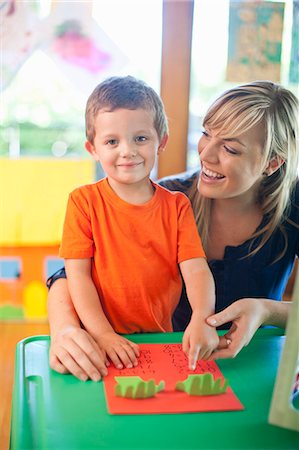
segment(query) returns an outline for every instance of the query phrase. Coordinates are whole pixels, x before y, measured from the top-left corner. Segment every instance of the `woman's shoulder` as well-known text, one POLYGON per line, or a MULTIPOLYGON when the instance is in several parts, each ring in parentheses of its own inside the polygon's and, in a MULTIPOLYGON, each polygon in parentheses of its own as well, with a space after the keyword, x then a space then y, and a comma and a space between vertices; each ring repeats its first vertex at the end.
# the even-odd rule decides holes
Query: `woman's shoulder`
POLYGON ((289 218, 293 221, 299 224, 299 180, 297 180, 296 184, 291 196, 290 201, 290 207, 288 210, 288 218, 289 218))
POLYGON ((198 178, 199 170, 193 170, 195 169, 173 175, 165 177, 157 181, 160 185, 172 191, 180 191, 184 193, 188 193, 187 192, 193 184, 194 180, 198 178))
POLYGON ((298 206, 299 204, 299 179, 298 179, 295 186, 294 191, 294 200, 298 206))

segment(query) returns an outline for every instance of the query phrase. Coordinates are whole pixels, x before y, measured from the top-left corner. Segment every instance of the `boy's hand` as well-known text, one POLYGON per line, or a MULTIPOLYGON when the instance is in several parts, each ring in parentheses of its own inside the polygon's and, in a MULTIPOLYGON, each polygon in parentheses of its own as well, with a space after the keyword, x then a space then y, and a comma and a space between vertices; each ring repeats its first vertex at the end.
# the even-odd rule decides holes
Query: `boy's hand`
POLYGON ((189 365, 189 369, 193 370, 196 368, 196 364, 199 359, 208 359, 211 355, 214 349, 218 347, 219 339, 216 329, 214 329, 210 326, 205 323, 204 319, 196 319, 192 316, 191 320, 185 331, 182 342, 183 350, 188 357, 189 365))
POLYGON ((112 331, 106 331, 97 337, 97 340, 100 347, 106 354, 110 359, 116 368, 121 369, 125 367, 127 368, 131 368, 138 365, 137 358, 140 356, 139 347, 138 345, 112 331))

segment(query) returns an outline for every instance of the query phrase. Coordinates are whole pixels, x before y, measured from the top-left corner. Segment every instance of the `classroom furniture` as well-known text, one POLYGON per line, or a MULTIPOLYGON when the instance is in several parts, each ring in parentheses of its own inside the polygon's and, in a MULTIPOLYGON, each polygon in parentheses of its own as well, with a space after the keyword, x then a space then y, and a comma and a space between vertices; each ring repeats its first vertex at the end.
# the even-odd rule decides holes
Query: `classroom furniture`
MULTIPOLYGON (((141 415, 110 415, 107 411, 102 382, 82 382, 70 375, 62 375, 50 370, 48 362, 50 336, 35 336, 21 341, 17 346, 11 422, 11 450, 36 449, 74 450, 79 449, 139 449, 179 449, 183 450, 200 449, 264 449, 299 449, 299 433, 268 424, 268 418, 273 388, 282 348, 285 339, 281 330, 273 328, 266 328, 258 331, 248 346, 243 349, 235 359, 217 361, 224 376, 228 379, 233 390, 246 409, 241 411, 177 414, 141 415)), ((167 333, 165 334, 147 334, 130 336, 137 343, 172 343, 181 342, 182 333, 167 333)))
POLYGON ((0 450, 8 450, 9 446, 10 432, 11 404, 14 377, 15 357, 16 346, 18 342, 26 337, 43 334, 49 334, 49 328, 48 324, 42 323, 31 323, 23 321, 16 322, 0 322, 0 389, 0 450))

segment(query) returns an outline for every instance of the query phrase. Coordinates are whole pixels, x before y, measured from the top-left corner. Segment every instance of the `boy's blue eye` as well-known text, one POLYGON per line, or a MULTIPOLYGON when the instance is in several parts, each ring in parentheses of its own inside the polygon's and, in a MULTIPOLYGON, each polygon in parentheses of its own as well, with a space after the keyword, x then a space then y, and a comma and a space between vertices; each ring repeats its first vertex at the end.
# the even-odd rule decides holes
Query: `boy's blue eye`
POLYGON ((117 140, 115 139, 111 139, 107 141, 107 144, 112 145, 116 145, 117 144, 117 140))
POLYGON ((207 132, 208 131, 202 130, 201 132, 204 136, 208 137, 209 136, 207 132))
POLYGON ((144 136, 137 136, 135 140, 137 141, 135 142, 144 142, 148 139, 144 136))

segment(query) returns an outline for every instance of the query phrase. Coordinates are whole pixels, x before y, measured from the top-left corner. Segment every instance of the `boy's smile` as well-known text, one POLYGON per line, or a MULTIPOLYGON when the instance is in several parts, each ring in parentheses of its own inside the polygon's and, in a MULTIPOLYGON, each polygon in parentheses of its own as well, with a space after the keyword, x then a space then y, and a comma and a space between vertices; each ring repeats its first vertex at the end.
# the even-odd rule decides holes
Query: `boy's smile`
POLYGON ((86 147, 96 161, 100 162, 111 186, 117 193, 128 186, 142 187, 147 186, 151 186, 149 179, 150 173, 154 166, 158 154, 163 151, 168 137, 164 138, 160 141, 154 123, 153 115, 150 111, 143 109, 130 110, 128 109, 117 109, 112 111, 101 109, 95 119, 95 136, 93 144, 86 141, 86 147))
POLYGON ((128 163, 118 164, 118 167, 128 168, 128 169, 137 167, 138 166, 142 164, 142 162, 138 163, 135 163, 131 162, 133 163, 128 163))

